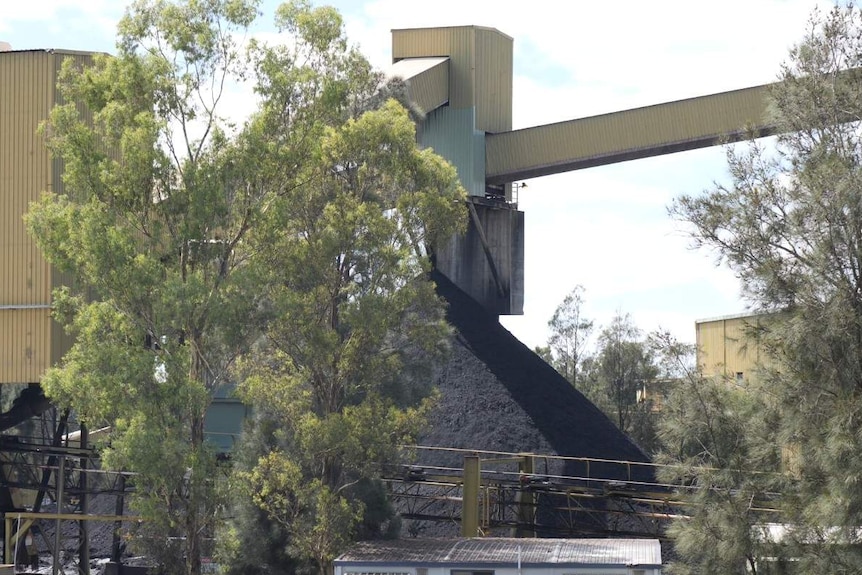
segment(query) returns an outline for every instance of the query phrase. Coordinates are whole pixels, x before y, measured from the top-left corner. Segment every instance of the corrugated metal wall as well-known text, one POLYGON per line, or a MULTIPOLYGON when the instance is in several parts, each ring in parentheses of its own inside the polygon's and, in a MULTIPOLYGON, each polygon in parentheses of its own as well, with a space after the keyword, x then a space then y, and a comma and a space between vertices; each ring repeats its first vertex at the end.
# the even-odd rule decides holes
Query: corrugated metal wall
POLYGON ((46 120, 56 100, 56 76, 64 58, 71 57, 83 65, 91 61, 91 55, 77 52, 20 51, 0 53, 0 383, 37 383, 47 367, 58 360, 68 348, 70 340, 50 317, 51 290, 65 280, 53 272, 26 231, 22 218, 31 203, 45 191, 62 192, 59 162, 51 159, 42 136, 36 134, 40 123, 46 120))
POLYGON ((468 108, 473 106, 473 80, 474 54, 473 27, 447 27, 443 28, 427 28, 400 30, 392 30, 392 56, 394 61, 405 58, 450 56, 449 74, 450 106, 458 108, 468 108))
POLYGON ((698 322, 696 326, 697 358, 698 364, 705 375, 736 379, 738 374, 742 374, 741 379, 747 380, 754 376, 763 359, 757 340, 750 335, 753 328, 757 328, 765 318, 761 316, 734 316, 730 317, 698 322))
POLYGON ((513 73, 512 38, 494 29, 475 26, 393 30, 393 61, 408 58, 446 56, 450 57, 449 76, 449 105, 456 109, 476 108, 476 129, 491 132, 511 130, 512 121, 512 93, 513 73))
POLYGON ((475 28, 475 90, 477 102, 476 129, 494 133, 512 130, 513 80, 513 39, 493 29, 483 28, 475 28))
POLYGON ((54 183, 51 160, 42 137, 36 134, 39 124, 46 119, 54 101, 55 57, 42 51, 0 53, 0 263, 0 373, 0 383, 36 383, 50 362, 51 324, 49 316, 50 294, 52 286, 51 270, 26 232, 22 218, 30 202, 36 200, 43 191, 53 189, 54 183))

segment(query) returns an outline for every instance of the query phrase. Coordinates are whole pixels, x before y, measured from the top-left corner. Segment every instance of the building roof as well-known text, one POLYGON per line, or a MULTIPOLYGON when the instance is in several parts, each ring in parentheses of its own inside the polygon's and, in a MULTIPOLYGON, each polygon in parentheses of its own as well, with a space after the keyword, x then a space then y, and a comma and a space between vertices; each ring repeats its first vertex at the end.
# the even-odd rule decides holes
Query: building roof
POLYGON ((27 53, 43 53, 60 55, 79 56, 81 55, 86 56, 97 54, 108 54, 104 52, 97 52, 82 50, 78 50, 59 48, 52 48, 36 49, 28 48, 19 50, 15 49, 0 50, 0 55, 13 55, 27 53))
POLYGON ((696 326, 700 324, 722 321, 727 321, 739 319, 756 318, 765 317, 775 315, 775 312, 751 311, 747 312, 741 312, 741 313, 697 319, 695 321, 696 326))
POLYGON ((661 546, 657 539, 540 539, 518 538, 458 538, 454 539, 407 539, 360 542, 335 560, 336 565, 352 564, 399 565, 411 564, 506 565, 518 565, 520 556, 520 565, 533 566, 550 564, 559 565, 632 565, 657 567, 661 565, 661 546))

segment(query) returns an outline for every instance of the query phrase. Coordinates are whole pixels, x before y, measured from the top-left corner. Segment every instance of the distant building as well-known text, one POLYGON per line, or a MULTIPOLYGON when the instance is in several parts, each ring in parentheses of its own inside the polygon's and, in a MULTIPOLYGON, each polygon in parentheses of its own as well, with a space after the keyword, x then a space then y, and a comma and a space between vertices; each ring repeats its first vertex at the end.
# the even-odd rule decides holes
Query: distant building
POLYGON ((698 320, 696 326, 697 365, 704 376, 719 377, 744 385, 755 373, 758 367, 764 365, 766 360, 758 341, 757 331, 771 316, 767 314, 741 314, 710 319, 698 320))
MULTIPOLYGON (((758 368, 768 364, 768 360, 759 342, 757 332, 771 316, 770 314, 739 314, 695 321, 696 341, 696 356, 697 368, 703 376, 717 378, 743 386, 754 378, 758 368)), ((662 412, 668 394, 674 385, 674 379, 660 379, 645 382, 637 392, 637 403, 649 402, 649 409, 654 412, 662 412)))
POLYGON ((588 575, 661 575, 661 543, 655 539, 567 539, 459 538, 455 539, 407 539, 361 542, 334 561, 334 575, 588 575))

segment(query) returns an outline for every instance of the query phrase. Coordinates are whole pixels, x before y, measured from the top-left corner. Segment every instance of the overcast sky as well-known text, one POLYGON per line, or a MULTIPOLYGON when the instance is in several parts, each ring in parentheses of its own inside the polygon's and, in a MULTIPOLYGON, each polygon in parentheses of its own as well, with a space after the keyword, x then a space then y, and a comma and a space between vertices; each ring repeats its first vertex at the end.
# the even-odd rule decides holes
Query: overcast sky
MULTIPOLYGON (((454 0, 416 2, 409 0, 329 1, 343 13, 348 36, 378 67, 390 64, 391 28, 469 25, 492 26, 514 38, 514 129, 773 82, 789 48, 803 36, 816 0, 726 0, 717 3, 692 0, 618 0, 611 2, 540 0, 525 2, 454 0)), ((602 326, 617 312, 629 313, 642 330, 669 329, 681 340, 694 341, 694 320, 746 311, 733 273, 716 267, 714 254, 691 250, 680 224, 667 217, 667 205, 682 193, 698 193, 727 177, 723 149, 707 149, 528 180, 518 199, 526 220, 526 295, 524 316, 501 318, 502 323, 530 347, 546 342, 548 320, 559 303, 577 283, 586 288, 584 313, 602 326)), ((0 0, 0 41, 9 42, 14 49, 59 48, 113 52, 115 26, 125 6, 121 0, 0 0)), ((276 2, 264 2, 262 32, 268 32, 276 2)), ((830 0, 818 4, 828 10, 830 0)))

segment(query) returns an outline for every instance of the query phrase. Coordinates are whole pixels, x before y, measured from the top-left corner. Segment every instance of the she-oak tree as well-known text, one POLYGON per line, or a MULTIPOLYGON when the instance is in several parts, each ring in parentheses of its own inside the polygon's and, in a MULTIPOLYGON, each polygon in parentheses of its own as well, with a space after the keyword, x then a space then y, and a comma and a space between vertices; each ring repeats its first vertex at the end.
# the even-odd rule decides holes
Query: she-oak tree
POLYGON ((46 134, 51 150, 63 162, 65 194, 46 194, 27 214, 28 226, 50 263, 73 278, 75 289, 62 289, 54 296, 58 317, 76 337, 72 350, 42 381, 48 395, 90 424, 110 423, 115 431, 103 453, 105 465, 135 472, 134 506, 146 520, 136 541, 170 572, 197 574, 222 503, 215 456, 204 435, 204 417, 215 394, 245 374, 244 398, 285 423, 278 451, 264 455, 240 480, 251 479, 249 495, 277 520, 311 524, 307 542, 294 537, 290 551, 305 561, 325 562, 345 536, 331 521, 357 518, 362 505, 338 498, 391 452, 414 427, 428 390, 395 377, 444 348, 447 330, 439 302, 425 276, 434 245, 460 229, 464 221, 463 191, 452 168, 429 150, 418 151, 408 113, 393 101, 383 103, 381 78, 345 40, 336 11, 293 1, 278 8, 275 21, 286 42, 272 47, 253 41, 242 51, 237 42, 259 16, 255 0, 141 0, 130 6, 119 27, 116 56, 96 56, 84 71, 65 65, 58 85, 65 103, 52 111, 46 134), (251 77, 257 96, 257 110, 238 126, 224 116, 224 93, 251 77), (266 494, 285 487, 283 505, 266 494))
POLYGON ((752 141, 746 150, 728 153, 731 181, 700 196, 683 197, 674 205, 673 214, 693 225, 695 243, 715 249, 740 279, 754 310, 773 313, 756 334, 760 352, 770 363, 761 367, 755 386, 742 394, 718 389, 700 407, 688 400, 692 421, 711 421, 700 447, 683 454, 683 463, 696 459, 707 468, 686 479, 719 489, 715 497, 695 496, 699 517, 675 526, 683 566, 692 572, 778 572, 791 567, 797 572, 862 573, 862 492, 859 488, 862 472, 862 286, 862 90, 858 79, 862 61, 862 12, 850 2, 814 16, 805 37, 791 52, 772 95, 773 118, 781 130, 774 152, 752 141), (752 501, 769 493, 772 514, 754 513, 752 501), (719 552, 703 553, 705 541, 719 552))

